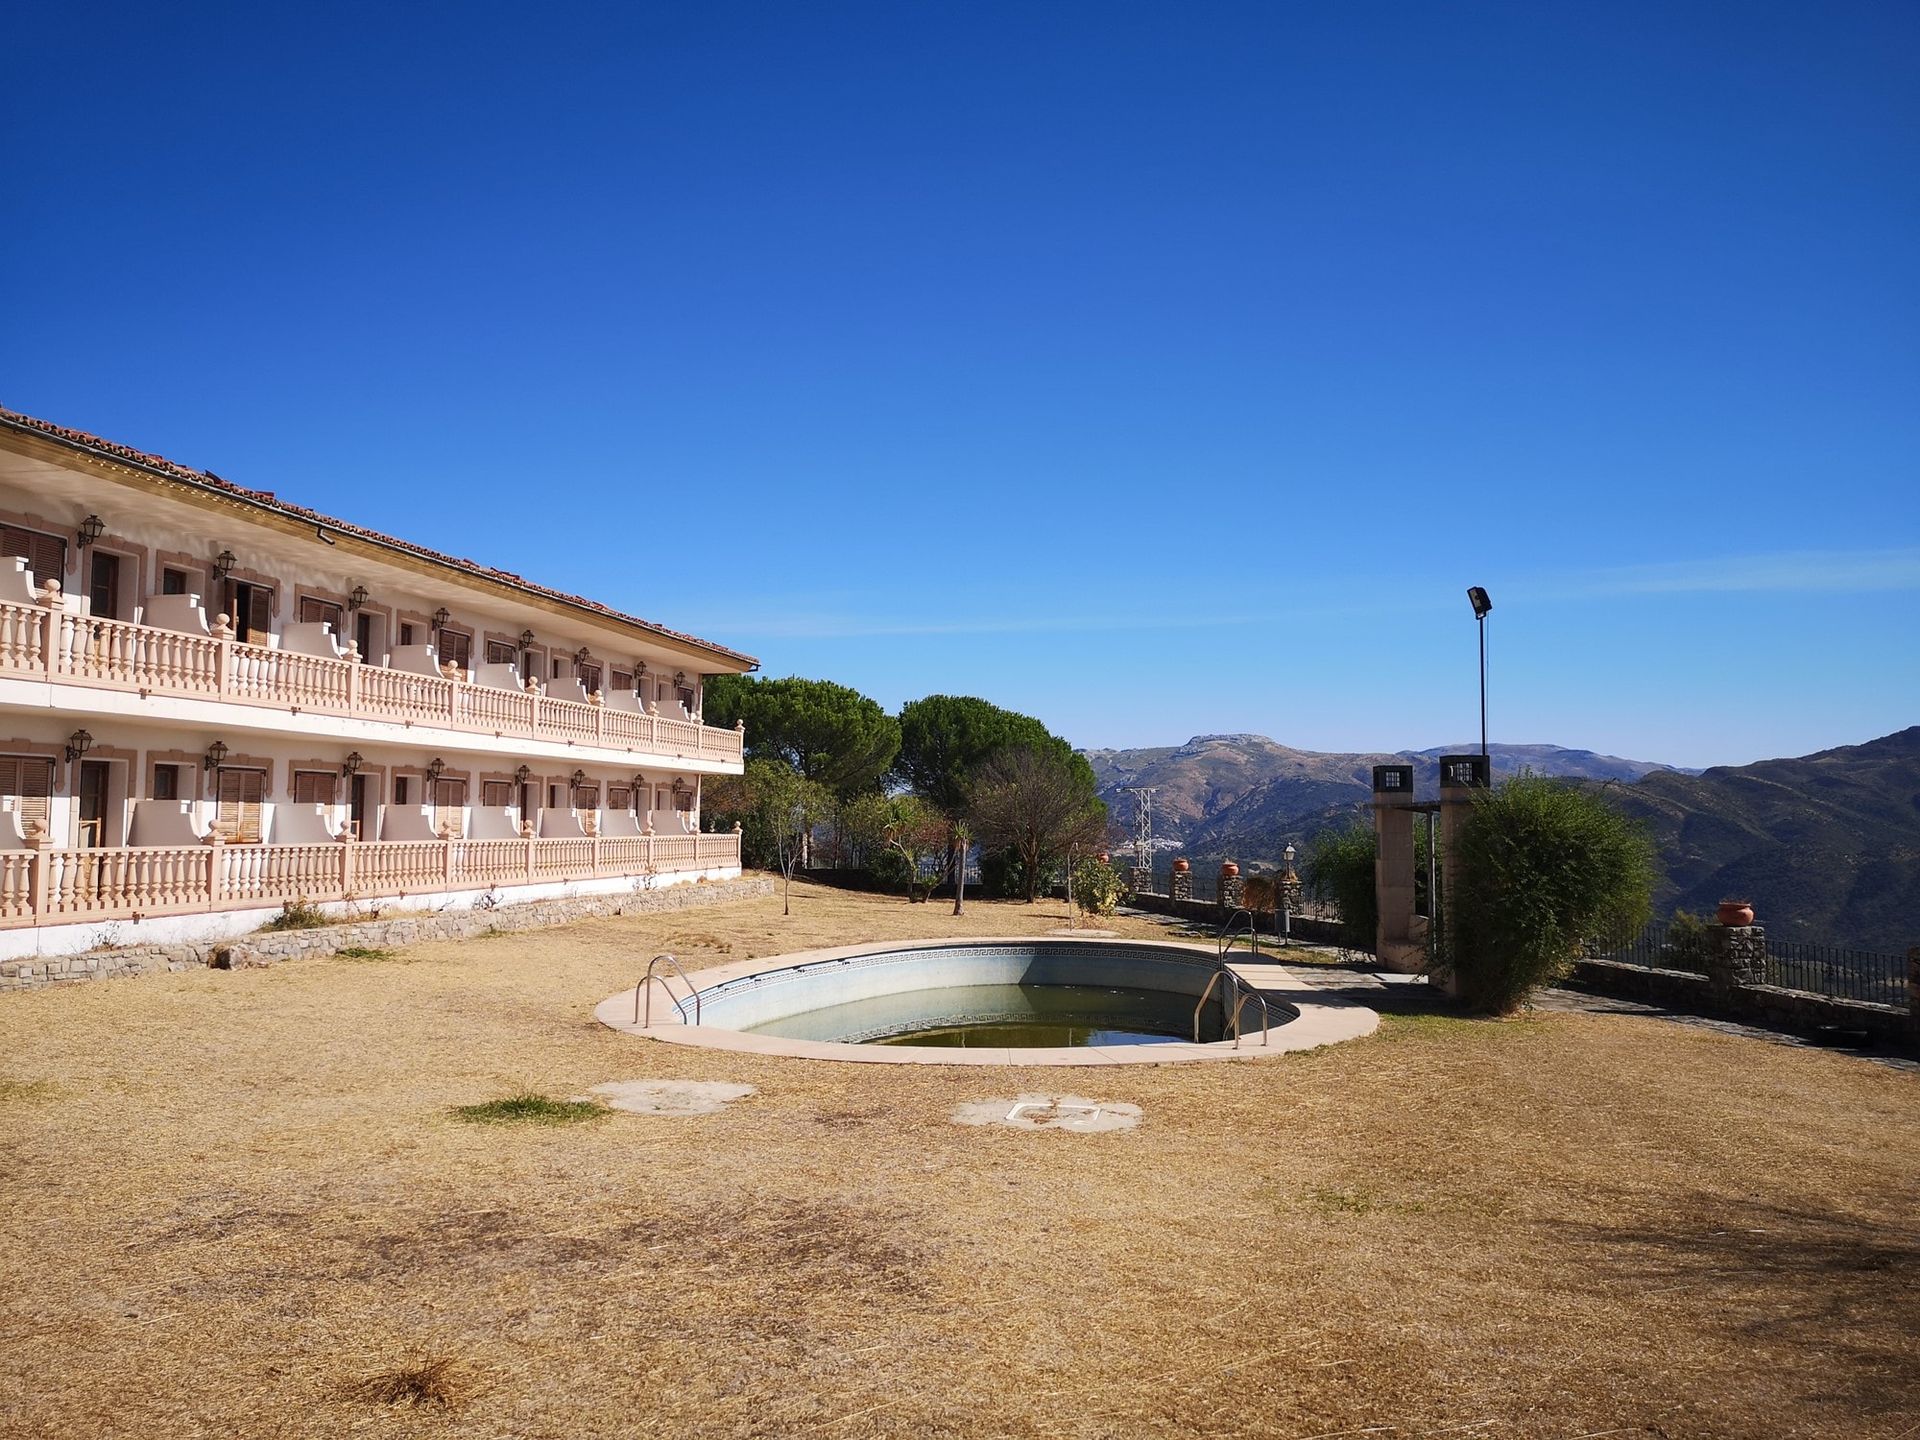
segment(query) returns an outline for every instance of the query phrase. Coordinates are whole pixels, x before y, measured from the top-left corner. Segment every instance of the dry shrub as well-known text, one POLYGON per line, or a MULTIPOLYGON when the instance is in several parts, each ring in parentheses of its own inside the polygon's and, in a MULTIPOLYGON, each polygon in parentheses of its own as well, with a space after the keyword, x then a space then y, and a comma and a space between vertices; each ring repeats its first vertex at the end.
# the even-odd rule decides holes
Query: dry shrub
POLYGON ((433 1406, 450 1409, 460 1404, 466 1392, 454 1362, 446 1357, 437 1357, 364 1378, 347 1387, 347 1394, 352 1398, 385 1405, 433 1406))

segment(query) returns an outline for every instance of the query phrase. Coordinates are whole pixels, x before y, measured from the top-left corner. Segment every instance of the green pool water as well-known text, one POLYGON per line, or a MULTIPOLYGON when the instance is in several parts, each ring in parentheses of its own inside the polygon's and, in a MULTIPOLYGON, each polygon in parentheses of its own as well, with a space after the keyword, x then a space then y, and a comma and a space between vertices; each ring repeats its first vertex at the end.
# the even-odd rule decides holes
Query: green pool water
MULTIPOLYGON (((790 1015, 752 1028, 752 1032, 798 1039, 900 1045, 993 1048, 1044 1048, 1139 1045, 1193 1040, 1194 997, 1163 991, 1091 986, 1034 986, 1003 984, 939 988, 886 995, 790 1015)), ((1211 1003, 1202 1019, 1200 1039, 1207 1043, 1222 1038, 1219 1006, 1211 1003)))

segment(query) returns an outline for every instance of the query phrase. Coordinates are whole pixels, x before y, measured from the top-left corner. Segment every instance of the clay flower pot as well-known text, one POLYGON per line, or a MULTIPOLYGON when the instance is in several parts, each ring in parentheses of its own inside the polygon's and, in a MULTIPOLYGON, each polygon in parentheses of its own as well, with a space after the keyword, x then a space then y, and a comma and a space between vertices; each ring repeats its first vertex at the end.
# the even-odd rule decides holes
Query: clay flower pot
POLYGON ((1744 900, 1724 900, 1718 904, 1716 915, 1717 922, 1724 926, 1749 926, 1754 923, 1755 913, 1751 902, 1744 900))
POLYGON ((1220 870, 1221 878, 1233 878, 1239 875, 1240 869, 1236 862, 1230 860, 1222 863, 1220 870))
POLYGON ((1191 868, 1190 862, 1184 858, 1177 858, 1172 863, 1172 870, 1176 873, 1188 873, 1191 868))

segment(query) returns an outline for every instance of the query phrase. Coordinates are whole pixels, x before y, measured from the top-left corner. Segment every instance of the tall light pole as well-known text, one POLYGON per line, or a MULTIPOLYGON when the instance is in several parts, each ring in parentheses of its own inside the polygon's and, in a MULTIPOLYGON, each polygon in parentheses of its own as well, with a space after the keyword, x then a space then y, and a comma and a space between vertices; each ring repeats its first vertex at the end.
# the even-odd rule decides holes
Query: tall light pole
POLYGON ((1280 886, 1281 894, 1279 898, 1282 917, 1281 943, 1284 947, 1290 945, 1290 911, 1292 888, 1295 882, 1294 862, 1296 854, 1296 848, 1289 842, 1283 853, 1285 863, 1280 886))
POLYGON ((1485 620, 1493 607, 1485 587, 1474 586, 1468 588, 1467 594, 1477 619, 1479 632, 1481 744, 1482 758, 1490 764, 1487 737, 1486 708, 1486 655, 1485 620))

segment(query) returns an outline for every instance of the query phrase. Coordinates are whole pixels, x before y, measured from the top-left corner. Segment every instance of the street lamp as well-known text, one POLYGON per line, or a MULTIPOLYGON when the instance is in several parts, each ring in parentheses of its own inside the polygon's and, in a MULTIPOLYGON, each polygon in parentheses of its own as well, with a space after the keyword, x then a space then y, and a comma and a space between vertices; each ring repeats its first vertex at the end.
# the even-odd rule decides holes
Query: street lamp
POLYGON ((1474 586, 1468 588, 1467 594, 1475 614, 1479 631, 1481 740, 1481 754, 1484 761, 1489 757, 1487 738, 1486 711, 1486 655, 1485 620, 1493 607, 1485 587, 1474 586))
POLYGON ((1281 878, 1280 891, 1280 900, 1282 916, 1282 946, 1290 944, 1290 906, 1292 890, 1295 880, 1294 862, 1297 853, 1295 846, 1290 843, 1283 850, 1284 867, 1281 878))

